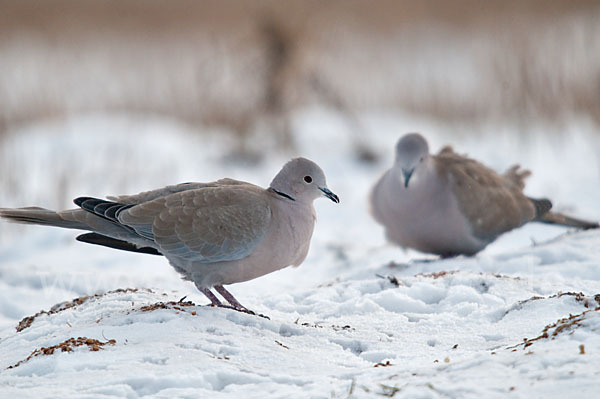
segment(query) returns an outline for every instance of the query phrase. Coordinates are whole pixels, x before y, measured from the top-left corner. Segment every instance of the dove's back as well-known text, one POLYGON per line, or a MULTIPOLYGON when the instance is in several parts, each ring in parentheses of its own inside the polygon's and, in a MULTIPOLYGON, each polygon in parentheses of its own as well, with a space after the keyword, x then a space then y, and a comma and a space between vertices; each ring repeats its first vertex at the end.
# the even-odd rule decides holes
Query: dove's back
MULTIPOLYGON (((438 155, 433 157, 438 175, 448 184, 461 212, 465 217, 474 237, 488 243, 497 238, 500 234, 518 227, 535 219, 538 213, 543 213, 544 209, 536 209, 535 200, 529 198, 523 194, 524 180, 530 173, 526 171, 519 172, 518 166, 513 166, 505 174, 501 175, 477 161, 454 153, 450 148, 446 147, 438 155)), ((548 200, 548 206, 545 211, 549 210, 551 206, 548 200)))

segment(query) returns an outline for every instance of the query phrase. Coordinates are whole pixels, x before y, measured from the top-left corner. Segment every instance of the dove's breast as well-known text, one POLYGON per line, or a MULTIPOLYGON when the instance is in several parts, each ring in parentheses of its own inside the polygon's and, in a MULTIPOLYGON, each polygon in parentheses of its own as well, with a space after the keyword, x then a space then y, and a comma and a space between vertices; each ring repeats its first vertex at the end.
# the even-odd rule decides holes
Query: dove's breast
POLYGON ((271 213, 270 223, 264 237, 249 256, 240 260, 205 264, 191 264, 184 268, 194 271, 188 277, 206 288, 219 284, 223 285, 236 283, 250 280, 292 265, 299 266, 307 256, 315 222, 315 212, 312 204, 302 204, 279 200, 273 200, 271 204, 271 213))
POLYGON ((386 174, 374 189, 372 202, 374 217, 386 228, 386 235, 389 240, 401 246, 413 248, 423 252, 445 255, 456 254, 473 254, 482 249, 487 243, 475 237, 466 219, 459 209, 457 202, 447 185, 430 182, 429 179, 422 179, 419 183, 403 187, 392 174, 386 174))

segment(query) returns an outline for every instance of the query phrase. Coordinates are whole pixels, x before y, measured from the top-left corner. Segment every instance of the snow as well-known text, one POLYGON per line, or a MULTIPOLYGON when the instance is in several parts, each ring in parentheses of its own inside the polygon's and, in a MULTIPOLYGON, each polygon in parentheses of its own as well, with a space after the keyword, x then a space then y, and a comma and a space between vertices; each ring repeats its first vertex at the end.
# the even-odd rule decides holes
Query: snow
MULTIPOLYGON (((16 181, 12 189, 0 192, 2 206, 38 205, 53 208, 69 206, 70 197, 130 193, 184 181, 207 181, 226 176, 247 180, 265 186, 288 158, 301 154, 318 162, 325 170, 330 188, 342 198, 339 206, 323 199, 316 202, 318 221, 308 259, 298 268, 290 268, 229 288, 243 304, 270 319, 206 306, 207 300, 188 282, 182 281, 161 257, 121 252, 74 242, 75 231, 0 224, 0 397, 157 398, 371 397, 392 396, 396 398, 561 397, 576 392, 580 398, 596 397, 600 387, 600 303, 594 296, 600 293, 600 232, 531 224, 503 236, 478 255, 444 260, 385 244, 382 229, 369 218, 366 200, 369 188, 391 160, 394 141, 405 132, 419 130, 429 137, 434 150, 448 143, 501 171, 516 162, 533 171, 526 191, 530 196, 550 196, 556 208, 584 218, 600 219, 600 139, 590 123, 576 119, 561 128, 539 125, 520 130, 510 126, 482 127, 479 134, 457 134, 456 128, 403 115, 365 114, 360 116, 372 135, 367 142, 382 159, 375 166, 360 163, 337 115, 318 109, 308 109, 294 115, 297 151, 274 151, 256 166, 228 161, 227 152, 233 137, 215 130, 197 134, 193 128, 170 121, 126 116, 94 115, 34 125, 15 132, 0 146, 3 185, 16 181), (36 350, 79 337, 115 342, 92 352, 85 346, 34 357, 8 370, 36 350), (37 317, 19 333, 15 329, 21 319, 74 298, 93 295, 78 305, 37 317), (152 307, 159 302, 175 304, 152 307)), ((258 134, 251 144, 260 148, 262 138, 258 134)))

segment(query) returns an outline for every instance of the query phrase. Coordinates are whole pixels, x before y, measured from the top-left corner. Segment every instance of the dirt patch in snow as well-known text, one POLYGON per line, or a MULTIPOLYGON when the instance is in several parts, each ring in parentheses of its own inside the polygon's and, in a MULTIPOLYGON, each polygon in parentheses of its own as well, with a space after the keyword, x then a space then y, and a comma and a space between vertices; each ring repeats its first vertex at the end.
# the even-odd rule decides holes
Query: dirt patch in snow
POLYGON ((97 351, 102 350, 104 345, 115 345, 116 340, 112 339, 103 342, 96 339, 85 337, 79 337, 77 338, 70 338, 56 345, 40 348, 35 350, 26 358, 6 368, 7 369, 12 369, 17 367, 35 357, 45 355, 51 355, 57 352, 72 352, 76 347, 87 346, 90 351, 97 351))
MULTIPOLYGON (((520 345, 524 349, 525 349, 531 346, 537 341, 544 339, 548 339, 553 340, 561 334, 567 333, 572 334, 577 328, 581 327, 584 320, 593 312, 600 312, 600 307, 596 307, 595 309, 591 309, 575 315, 570 314, 568 317, 562 318, 544 327, 540 335, 532 339, 524 338, 521 343, 509 347, 506 349, 513 349, 515 352, 520 345)), ((583 345, 580 345, 580 353, 584 355, 585 351, 583 345)))
MULTIPOLYGON (((55 305, 48 311, 43 310, 32 316, 27 316, 20 321, 16 327, 16 331, 20 332, 32 325, 36 318, 42 315, 48 315, 55 314, 60 312, 80 305, 92 299, 97 299, 110 294, 119 293, 134 293, 139 291, 141 289, 133 288, 127 288, 123 289, 118 289, 95 295, 78 297, 70 301, 60 303, 55 305)), ((144 289, 148 292, 153 292, 149 289, 144 289)))

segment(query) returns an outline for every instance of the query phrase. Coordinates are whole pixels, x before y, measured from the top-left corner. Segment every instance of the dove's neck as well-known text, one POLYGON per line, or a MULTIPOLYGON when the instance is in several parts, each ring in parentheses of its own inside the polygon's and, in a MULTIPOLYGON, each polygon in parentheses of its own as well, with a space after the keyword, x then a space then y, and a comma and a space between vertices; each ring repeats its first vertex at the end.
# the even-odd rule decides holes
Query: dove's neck
POLYGON ((285 166, 274 178, 271 182, 269 186, 268 191, 270 192, 280 199, 287 201, 291 201, 295 202, 298 198, 296 191, 290 181, 287 171, 288 171, 285 166))
POLYGON ((295 201, 297 200, 295 198, 288 194, 282 191, 280 191, 272 187, 270 187, 269 190, 273 192, 276 195, 284 199, 285 199, 296 202, 295 201))
POLYGON ((277 198, 284 201, 284 202, 296 204, 312 204, 312 203, 316 197, 312 191, 306 190, 299 190, 297 186, 295 187, 288 183, 281 183, 280 181, 278 185, 275 180, 269 187, 268 191, 277 198))
POLYGON ((272 187, 268 187, 267 191, 271 196, 278 200, 275 202, 284 207, 291 207, 299 210, 302 209, 300 212, 314 213, 313 199, 308 199, 301 195, 295 197, 272 187))

